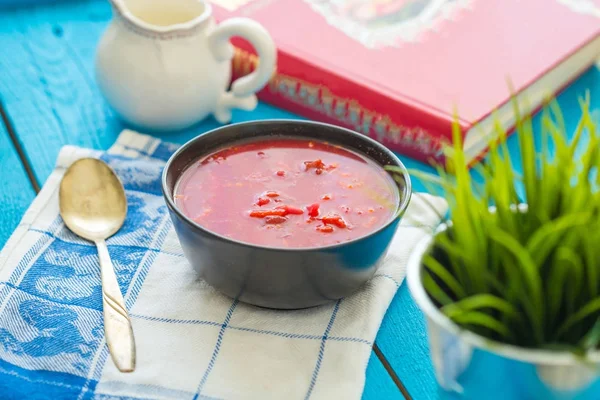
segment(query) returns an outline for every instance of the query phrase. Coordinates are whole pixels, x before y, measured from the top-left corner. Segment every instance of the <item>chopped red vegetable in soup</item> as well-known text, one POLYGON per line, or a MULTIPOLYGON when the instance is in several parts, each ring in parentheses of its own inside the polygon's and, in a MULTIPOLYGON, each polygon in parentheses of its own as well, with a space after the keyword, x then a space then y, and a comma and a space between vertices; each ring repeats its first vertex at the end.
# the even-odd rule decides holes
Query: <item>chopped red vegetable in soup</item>
POLYGON ((259 197, 256 204, 259 206, 262 206, 267 204, 270 203, 270 199, 268 198, 259 197))
POLYGON ((318 203, 315 203, 308 206, 307 207, 308 215, 311 217, 317 217, 319 214, 319 207, 320 207, 318 203))
POLYGON ((398 194, 393 181, 383 169, 364 156, 324 142, 292 139, 276 139, 237 144, 219 151, 192 164, 182 175, 174 194, 175 203, 182 212, 208 230, 244 242, 267 246, 296 248, 325 246, 344 242, 367 235, 391 220, 398 203, 398 194))

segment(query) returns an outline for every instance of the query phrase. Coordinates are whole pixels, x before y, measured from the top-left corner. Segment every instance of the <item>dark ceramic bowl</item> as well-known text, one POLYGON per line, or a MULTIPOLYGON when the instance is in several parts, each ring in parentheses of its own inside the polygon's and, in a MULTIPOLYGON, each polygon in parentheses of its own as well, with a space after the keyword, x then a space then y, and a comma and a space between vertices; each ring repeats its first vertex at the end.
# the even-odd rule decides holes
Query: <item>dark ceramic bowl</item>
POLYGON ((284 309, 294 309, 315 306, 350 295, 371 278, 383 260, 401 217, 408 205, 411 194, 410 178, 400 160, 389 150, 375 141, 361 134, 335 126, 313 122, 290 120, 265 120, 229 125, 210 131, 191 140, 174 153, 165 166, 162 178, 162 189, 173 223, 184 253, 191 264, 208 283, 225 294, 244 302, 264 307, 284 309), (289 249, 264 247, 234 240, 209 231, 183 214, 175 205, 173 199, 174 189, 182 173, 192 162, 221 148, 239 141, 255 138, 271 138, 280 136, 288 137, 292 136, 327 141, 365 155, 382 166, 391 165, 401 167, 404 171, 398 182, 399 200, 396 216, 382 227, 366 236, 339 244, 313 248, 297 248, 289 249))

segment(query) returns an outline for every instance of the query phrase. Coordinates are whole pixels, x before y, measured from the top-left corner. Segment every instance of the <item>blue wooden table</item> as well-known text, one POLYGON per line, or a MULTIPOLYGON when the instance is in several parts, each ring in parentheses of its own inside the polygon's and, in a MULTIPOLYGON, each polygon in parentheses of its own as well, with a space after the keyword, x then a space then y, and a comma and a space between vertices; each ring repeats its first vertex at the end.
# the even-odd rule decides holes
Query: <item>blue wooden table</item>
MULTIPOLYGON (((50 1, 36 6, 0 8, 0 94, 2 122, 0 126, 0 201, 3 206, 0 228, 0 248, 4 245, 29 205, 51 172, 60 148, 67 144, 97 149, 107 149, 124 127, 111 111, 101 97, 94 80, 94 56, 97 43, 112 15, 107 0, 90 0, 85 1, 50 1)), ((367 379, 363 397, 367 399, 391 399, 412 398, 420 400, 437 398, 437 389, 428 351, 426 332, 423 316, 410 297, 407 287, 403 284, 392 302, 378 334, 367 371, 367 379)), ((570 131, 574 130, 579 114, 578 97, 583 96, 587 88, 592 92, 592 108, 600 108, 600 71, 593 67, 563 92, 559 98, 570 131)), ((234 113, 234 122, 268 118, 299 118, 288 113, 265 104, 260 104, 256 111, 234 113)), ((187 131, 163 135, 161 139, 181 143, 202 132, 219 126, 216 122, 210 119, 187 131)), ((432 171, 429 167, 404 158, 409 167, 432 171)), ((511 151, 519 151, 514 137, 510 142, 511 151)), ((420 181, 414 181, 416 191, 425 190, 420 181)))

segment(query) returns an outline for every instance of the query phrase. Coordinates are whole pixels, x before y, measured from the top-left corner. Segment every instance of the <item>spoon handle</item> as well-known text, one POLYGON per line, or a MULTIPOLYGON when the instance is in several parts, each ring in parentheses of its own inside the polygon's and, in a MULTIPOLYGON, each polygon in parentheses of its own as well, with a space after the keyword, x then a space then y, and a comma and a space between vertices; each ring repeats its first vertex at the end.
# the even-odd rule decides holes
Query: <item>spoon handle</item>
POLYGON ((106 340, 113 361, 118 369, 122 372, 132 372, 135 368, 136 355, 135 344, 132 327, 119 286, 107 246, 104 240, 99 240, 95 242, 98 250, 101 270, 102 289, 104 324, 104 328, 106 340))

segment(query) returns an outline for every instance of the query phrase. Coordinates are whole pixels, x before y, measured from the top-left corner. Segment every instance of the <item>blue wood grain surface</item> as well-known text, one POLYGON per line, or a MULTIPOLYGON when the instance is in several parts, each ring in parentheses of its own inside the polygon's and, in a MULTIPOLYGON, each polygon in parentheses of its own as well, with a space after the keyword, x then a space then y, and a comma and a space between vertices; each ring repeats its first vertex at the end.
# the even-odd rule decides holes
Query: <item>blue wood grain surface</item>
MULTIPOLYGON (((100 96, 94 80, 93 58, 97 42, 112 15, 107 1, 101 0, 55 2, 47 0, 45 4, 30 8, 20 7, 0 11, 0 44, 2 51, 0 58, 0 93, 33 168, 37 180, 42 184, 52 171, 60 146, 70 144, 99 149, 108 149, 124 126, 116 118, 100 96)), ((430 360, 423 316, 412 300, 406 286, 402 285, 390 307, 376 340, 381 350, 414 399, 432 399, 436 397, 436 384, 430 360)), ((560 96, 570 129, 574 127, 577 111, 577 96, 582 95, 586 87, 591 87, 595 106, 600 104, 600 74, 596 69, 592 69, 560 96)), ((378 359, 373 355, 368 367, 364 397, 369 399, 400 398, 400 393, 378 359)), ((8 176, 8 185, 0 190, 0 200, 8 199, 15 204, 13 225, 34 196, 29 186, 23 193, 23 199, 5 196, 15 196, 7 188, 23 186, 25 181, 18 169, 2 176, 8 176)), ((255 113, 236 112, 233 117, 235 122, 265 118, 295 118, 291 114, 261 103, 255 113)), ((219 126, 211 118, 193 128, 160 136, 165 140, 181 143, 202 132, 219 126)), ((432 171, 427 166, 405 159, 409 167, 432 171)), ((4 223, 0 230, 0 247, 5 242, 4 223)), ((4 132, 0 132, 0 147, 4 156, 4 132)), ((516 141, 511 139, 510 146, 513 151, 519 150, 516 141)), ((415 190, 425 190, 417 180, 414 184, 415 190)), ((7 164, 2 157, 0 166, 7 164)))
POLYGON ((3 51, 0 61, 0 91, 3 97, 5 108, 10 115, 16 130, 32 161, 35 175, 39 182, 44 182, 52 169, 59 149, 66 143, 92 148, 101 149, 109 147, 122 127, 101 99, 93 75, 93 60, 97 42, 112 14, 107 1, 87 2, 59 2, 37 7, 11 9, 0 12, 0 41, 3 51))
POLYGON ((27 7, 34 5, 47 4, 63 0, 0 0, 0 9, 5 8, 27 7))
POLYGON ((25 211, 29 206, 35 196, 35 192, 29 182, 28 178, 4 126, 0 122, 0 205, 2 206, 0 222, 0 248, 2 248, 12 233, 19 223, 25 211))
MULTIPOLYGON (((78 2, 57 2, 29 8, 15 8, 0 10, 0 42, 6 55, 0 58, 0 92, 19 138, 31 163, 37 181, 42 185, 52 170, 60 148, 66 144, 98 149, 106 149, 113 143, 121 130, 125 127, 115 116, 102 99, 95 83, 93 62, 96 44, 112 15, 107 1, 82 1, 78 2)), ((368 366, 364 398, 371 399, 403 397, 377 357, 373 354, 368 366)), ((240 111, 234 113, 234 122, 267 118, 298 118, 291 114, 265 104, 259 104, 258 109, 251 113, 240 111)), ((186 131, 160 135, 163 140, 182 143, 203 132, 220 126, 214 120, 208 119, 186 131)), ((31 199, 31 195, 16 212, 16 219, 31 199)), ((10 182, 26 182, 15 175, 9 174, 10 182)))

